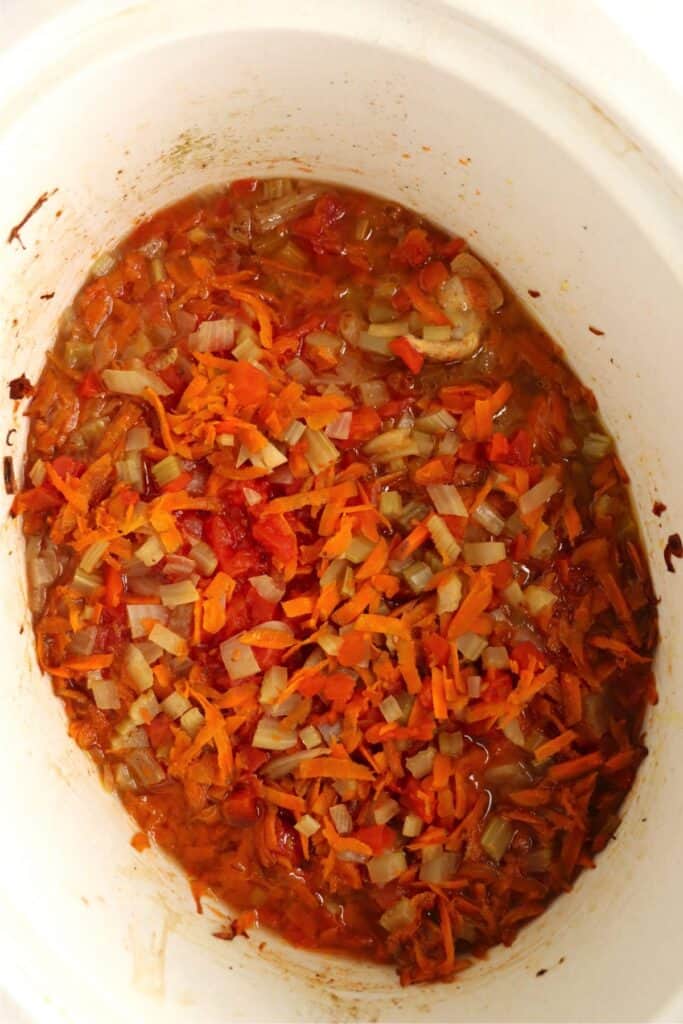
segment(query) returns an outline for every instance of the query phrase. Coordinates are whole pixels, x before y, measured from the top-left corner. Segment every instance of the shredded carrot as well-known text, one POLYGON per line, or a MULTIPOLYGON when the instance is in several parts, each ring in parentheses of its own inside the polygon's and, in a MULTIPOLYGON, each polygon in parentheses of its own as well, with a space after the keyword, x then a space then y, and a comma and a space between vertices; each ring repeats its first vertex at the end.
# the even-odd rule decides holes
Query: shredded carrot
POLYGON ((350 760, 328 757, 320 757, 300 764, 297 770, 298 776, 305 779, 320 778, 345 779, 349 780, 370 781, 373 776, 369 769, 350 760))

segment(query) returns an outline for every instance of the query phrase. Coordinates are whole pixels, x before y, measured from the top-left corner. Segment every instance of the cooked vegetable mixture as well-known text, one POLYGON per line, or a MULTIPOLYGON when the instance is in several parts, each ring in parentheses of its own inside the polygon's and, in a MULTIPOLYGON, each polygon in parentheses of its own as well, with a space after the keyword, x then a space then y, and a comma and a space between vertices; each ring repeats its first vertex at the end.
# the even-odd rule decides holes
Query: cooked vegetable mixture
POLYGON ((650 666, 657 635, 655 603, 622 466, 598 418, 594 398, 565 365, 553 345, 466 245, 391 202, 324 184, 283 180, 245 180, 177 204, 138 226, 116 251, 100 258, 67 314, 31 401, 26 483, 13 508, 23 515, 38 658, 67 710, 71 735, 94 759, 139 825, 138 849, 151 837, 187 870, 197 902, 210 890, 240 912, 229 937, 260 921, 301 946, 345 952, 396 965, 402 984, 449 978, 494 944, 511 942, 520 928, 569 887, 616 831, 620 806, 643 757, 642 719, 656 692, 650 666))

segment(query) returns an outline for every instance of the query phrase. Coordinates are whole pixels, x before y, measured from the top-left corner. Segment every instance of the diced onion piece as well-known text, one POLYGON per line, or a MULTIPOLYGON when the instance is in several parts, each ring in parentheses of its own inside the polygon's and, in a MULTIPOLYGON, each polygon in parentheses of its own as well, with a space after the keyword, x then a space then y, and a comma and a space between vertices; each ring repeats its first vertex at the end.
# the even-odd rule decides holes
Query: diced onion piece
POLYGON ((459 757, 462 753, 464 745, 464 741, 462 733, 458 732, 441 732, 438 739, 440 753, 453 757, 459 757))
POLYGON ((135 557, 147 567, 151 567, 159 563, 165 555, 165 551, 158 536, 154 535, 148 538, 135 552, 135 557))
POLYGON ((480 675, 470 675, 467 680, 467 689, 469 698, 476 699, 481 696, 481 689, 482 679, 480 675))
POLYGON ((304 340, 306 344, 310 345, 315 348, 323 348, 334 352, 338 351, 342 343, 341 338, 334 334, 324 331, 312 331, 307 334, 304 340))
POLYGON ((91 691, 97 707, 101 710, 118 710, 120 707, 120 700, 115 681, 111 679, 102 679, 100 678, 88 684, 91 691))
POLYGON ((345 804, 336 804, 330 808, 329 813, 337 832, 341 835, 348 834, 353 829, 353 820, 345 804))
POLYGON ((161 585, 159 589, 159 593, 161 601, 164 606, 173 608, 178 606, 192 603, 198 600, 199 594, 194 584, 188 578, 171 584, 161 585))
POLYGON ((401 494, 397 491, 390 490, 383 492, 380 496, 379 510, 382 515, 388 518, 396 518, 401 515, 403 508, 401 494))
POLYGON ((415 908, 408 898, 402 897, 380 917, 379 923, 387 932, 392 933, 411 927, 415 919, 415 908))
POLYGON ((370 324, 367 334, 375 338, 379 338, 392 339, 409 333, 409 325, 407 321, 395 321, 384 323, 376 323, 370 324))
POLYGON ((561 487, 560 482, 554 476, 547 476, 534 486, 519 497, 519 509, 522 515, 528 515, 546 503, 561 487))
POLYGON ((152 474, 158 486, 163 487, 169 484, 178 478, 184 471, 184 467, 182 461, 175 455, 171 454, 163 458, 152 467, 152 474))
POLYGON ((123 459, 117 461, 115 465, 118 478, 120 481, 129 485, 141 493, 144 488, 144 479, 142 459, 139 451, 125 452, 123 459))
POLYGON ((523 601, 523 592, 520 586, 516 581, 512 581, 502 592, 502 596, 509 605, 516 607, 520 605, 523 601))
POLYGON ((33 465, 29 473, 29 477, 34 487, 39 487, 45 479, 47 473, 45 462, 41 459, 37 459, 33 465))
POLYGON ((105 276, 111 271, 116 264, 117 260, 116 254, 112 252, 103 252, 98 257, 93 264, 91 268, 91 273, 93 277, 98 278, 105 276))
POLYGON ((410 813, 405 816, 402 831, 403 836, 410 838, 414 838, 420 835, 424 826, 423 820, 416 814, 410 813))
POLYGON ((264 717, 259 720, 252 742, 254 748, 268 750, 287 750, 296 744, 298 738, 296 733, 290 730, 285 730, 277 720, 264 717))
POLYGON ((457 646, 458 650, 467 661, 476 661, 488 645, 486 639, 473 632, 466 632, 457 639, 457 646))
POLYGON ((223 642, 220 646, 221 657, 231 680, 237 681, 259 673, 260 669, 252 648, 248 645, 241 642, 238 635, 223 642))
POLYGON ((129 676, 140 694, 152 687, 154 683, 154 676, 152 670, 143 654, 135 644, 128 644, 124 654, 124 664, 129 676))
POLYGON ((234 343, 235 329, 235 323, 234 318, 203 322, 197 330, 188 336, 188 347, 191 351, 206 352, 213 352, 230 349, 234 343))
POLYGON ((285 591, 285 587, 278 585, 272 577, 268 575, 261 575, 248 578, 249 582, 263 600, 276 604, 283 598, 285 591))
POLYGON ((145 389, 149 388, 158 395, 164 397, 172 394, 172 389, 168 387, 160 377, 150 371, 143 369, 122 370, 106 369, 102 371, 102 379, 108 390, 115 393, 138 396, 144 394, 145 389))
POLYGON ((321 472, 340 458, 340 452, 323 432, 306 427, 305 436, 307 447, 304 455, 312 473, 317 474, 321 472))
POLYGON ((126 451, 140 451, 150 446, 151 442, 151 432, 148 426, 135 426, 129 431, 126 437, 125 447, 126 451))
POLYGON ((151 752, 145 749, 135 749, 126 755, 126 763, 139 785, 147 787, 163 782, 167 777, 164 770, 151 752))
POLYGON ((139 640, 136 645, 150 665, 152 665, 161 658, 164 652, 160 646, 148 640, 139 640))
POLYGON ((327 655, 337 656, 342 644, 342 637, 330 627, 320 632, 317 638, 317 643, 327 655))
POLYGON ((253 506, 259 503, 264 499, 260 492, 252 488, 245 486, 243 489, 243 495, 248 506, 253 506))
POLYGON ((508 651, 505 646, 489 646, 481 653, 482 663, 485 669, 504 669, 508 667, 509 663, 508 651))
POLYGON ((461 603, 462 593, 462 582, 459 576, 455 573, 444 582, 440 583, 437 589, 437 614, 444 614, 456 611, 461 603))
POLYGON ((512 721, 503 726, 502 731, 508 740, 515 745, 522 748, 526 748, 526 740, 518 720, 514 718, 512 721))
POLYGON ((322 745, 322 737, 314 725, 309 725, 299 731, 299 738, 307 750, 313 749, 322 745))
POLYGON ((465 543, 463 549, 463 554, 465 562, 469 565, 474 566, 486 566, 496 564, 506 559, 506 551, 505 544, 500 541, 492 541, 490 542, 475 542, 465 543))
POLYGON ((307 384, 313 379, 314 375, 309 366, 299 357, 295 357, 285 368, 285 372, 293 379, 302 384, 307 384))
POLYGON ((453 429, 456 425, 456 420, 446 409, 440 409, 418 418, 415 423, 415 428, 427 434, 442 434, 453 429))
POLYGON ((106 539, 97 540, 90 544, 81 557, 80 568, 86 573, 91 574, 99 565, 107 550, 109 543, 106 539))
POLYGON ((117 726, 115 735, 111 738, 111 750, 122 750, 143 749, 149 746, 149 740, 147 732, 144 728, 132 725, 134 724, 127 717, 117 726))
POLYGON ((273 779, 282 778, 290 774, 296 769, 298 765, 304 762, 321 756, 329 751, 328 747, 318 747, 276 757, 270 760, 262 770, 262 774, 268 778, 273 779))
POLYGON ((505 526, 505 521, 491 505, 484 501, 477 508, 472 515, 473 520, 484 529, 495 536, 499 536, 502 532, 505 526))
POLYGON ((455 454, 460 444, 460 440, 458 436, 455 432, 452 431, 445 434, 439 441, 437 449, 439 455, 451 455, 455 454))
POLYGON ((414 593, 418 594, 423 592, 432 578, 433 574, 431 569, 425 562, 419 561, 415 561, 404 569, 402 575, 414 593))
POLYGON ((407 428, 394 428, 381 433, 366 443, 363 448, 364 453, 372 458, 384 460, 409 454, 418 454, 418 448, 411 438, 411 430, 407 428))
POLYGON ((328 437, 333 439, 346 440, 349 438, 351 432, 352 418, 352 411, 342 411, 334 421, 325 428, 325 432, 328 437))
POLYGON ((388 852, 372 858, 367 863, 368 874, 373 883, 382 887, 400 876, 407 868, 407 860, 402 850, 394 852, 388 852))
POLYGON ((450 565, 454 564, 460 553, 461 549, 459 544, 454 537, 444 519, 439 514, 433 514, 428 521, 427 526, 435 546, 445 565, 450 565))
POLYGON ((293 420, 282 434, 282 440, 287 444, 291 446, 296 444, 303 436, 306 430, 306 425, 302 422, 298 420, 293 420))
POLYGON ((183 713, 180 719, 180 725, 189 736, 193 738, 197 735, 205 723, 205 717, 199 708, 193 707, 183 713))
POLYGON ((161 623, 155 623, 150 632, 149 639, 168 653, 177 657, 182 657, 188 654, 188 644, 187 640, 161 623))
POLYGON ((441 851, 437 855, 422 863, 419 874, 420 881, 432 884, 440 884, 451 880, 456 874, 459 862, 459 859, 456 853, 445 851, 441 851))
POLYGON ((85 595, 90 596, 94 594, 102 585, 102 580, 99 575, 86 572, 83 568, 78 567, 75 571, 71 584, 72 588, 85 595))
POLYGON ((359 564, 365 561, 369 554, 374 550, 375 544, 364 536, 357 535, 353 537, 343 554, 344 559, 355 564, 359 564))
POLYGON ((257 467, 271 470, 287 463, 287 456, 282 453, 273 443, 267 441, 266 445, 257 452, 251 453, 249 457, 252 464, 257 467))
POLYGON ((380 705, 380 710, 386 722, 390 723, 399 721, 403 713, 402 709, 395 696, 391 695, 383 699, 380 705))
POLYGON ((417 446, 418 454, 423 458, 429 458, 433 450, 435 441, 433 436, 417 429, 413 429, 411 437, 412 443, 417 446))
POLYGON ((128 713, 131 720, 137 725, 142 725, 147 723, 153 719, 160 711, 160 706, 152 689, 148 689, 137 698, 130 707, 128 713))
POLYGON ((467 510, 456 486, 447 484, 435 484, 427 487, 427 491, 436 511, 441 515, 452 515, 462 517, 467 517, 467 510))
POLYGON ((294 826, 295 830, 305 837, 310 837, 320 830, 320 824, 310 814, 305 814, 294 826))
POLYGON ((425 325, 422 330, 422 338, 429 341, 445 342, 450 340, 453 332, 453 327, 446 325, 425 325))
POLYGON ((557 545, 557 539, 555 533, 551 528, 547 528, 541 534, 535 542, 530 552, 531 557, 542 560, 549 559, 555 552, 557 545))
POLYGON ((161 710, 165 715, 172 720, 176 720, 182 717, 192 706, 189 700, 178 691, 172 693, 162 701, 160 705, 161 710))
POLYGON ((362 331, 359 336, 355 344, 357 348, 375 355, 383 356, 388 358, 392 355, 389 338, 374 336, 367 331, 362 331))
POLYGON ((400 809, 399 803, 392 798, 386 797, 373 807, 373 816, 375 824, 380 825, 384 825, 394 817, 400 809))
POLYGON ((267 706, 274 704, 287 685, 288 677, 288 671, 284 666, 276 665, 268 668, 263 676, 259 698, 260 703, 267 706))
POLYGON ((252 363, 258 363, 263 354, 263 348, 257 343, 255 334, 251 328, 242 327, 238 333, 238 339, 232 351, 233 357, 237 360, 252 363))
POLYGON ((377 408, 383 405, 389 401, 390 395, 386 384, 380 380, 372 380, 359 383, 359 389, 364 404, 372 408, 377 408))
POLYGON ((514 835, 514 828, 510 822, 500 817, 494 815, 489 820, 481 838, 481 847, 490 858, 499 862, 508 848, 514 835))
POLYGON ((146 620, 155 620, 162 623, 166 622, 168 617, 168 613, 165 608, 157 604, 128 604, 126 608, 128 620, 132 638, 135 639, 147 636, 148 631, 143 624, 146 620))
POLYGON ((405 766, 414 778, 420 779, 431 773, 436 752, 434 747, 428 746, 417 753, 413 756, 406 759, 405 766))
POLYGON ((524 869, 528 872, 534 874, 548 871, 552 862, 552 853, 550 847, 539 847, 526 855, 524 862, 524 869))
POLYGON ((586 459, 593 461, 599 461, 605 457, 611 450, 612 446, 612 440, 609 436, 598 433, 589 433, 584 439, 582 449, 583 454, 586 459))
POLYGON ((210 546, 203 541, 198 541, 190 550, 189 554, 200 573, 204 576, 211 576, 215 571, 218 565, 218 560, 214 552, 210 546))
POLYGON ((543 587, 535 585, 528 585, 524 591, 524 602, 531 615, 537 616, 546 609, 552 606, 557 600, 557 596, 550 591, 543 587))

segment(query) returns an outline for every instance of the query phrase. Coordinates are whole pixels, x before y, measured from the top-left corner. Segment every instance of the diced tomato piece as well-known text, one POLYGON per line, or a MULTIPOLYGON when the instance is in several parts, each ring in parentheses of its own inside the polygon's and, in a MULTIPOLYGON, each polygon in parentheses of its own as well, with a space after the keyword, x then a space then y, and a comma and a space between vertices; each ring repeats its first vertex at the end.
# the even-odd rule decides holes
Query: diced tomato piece
POLYGON ((168 716, 162 712, 156 716, 146 727, 151 746, 155 749, 172 742, 173 737, 168 716))
POLYGON ((450 275, 448 270, 444 263, 440 261, 432 261, 421 270, 418 277, 418 281, 420 288, 426 292, 433 294, 448 280, 450 275))
POLYGON ((51 465, 53 469, 62 479, 66 479, 67 476, 78 477, 85 471, 85 464, 68 456, 60 455, 52 461, 51 465))
POLYGON ((379 414, 373 409, 368 407, 364 407, 353 411, 352 416, 349 440, 357 441, 368 440, 380 432, 382 423, 379 414))
POLYGON ((353 838, 358 840, 369 846, 372 850, 374 855, 378 855, 393 847, 396 837, 395 831, 387 825, 375 825, 361 828, 353 833, 353 838))
POLYGON ((525 429, 520 429, 510 441, 510 448, 509 461, 513 464, 524 466, 528 466, 530 462, 532 451, 532 442, 529 434, 525 429))
POLYGON ((116 608, 120 603, 123 592, 123 582, 121 574, 115 567, 109 564, 105 564, 104 577, 105 592, 104 597, 104 603, 111 608, 116 608))
POLYGON ((492 438, 488 446, 488 457, 490 462, 503 461, 507 461, 510 454, 510 445, 508 439, 503 435, 499 433, 494 433, 492 438))
POLYGON ((252 533, 255 539, 282 565, 286 565, 296 560, 298 548, 296 536, 284 515, 278 514, 264 517, 254 524, 252 533))
POLYGON ((433 246, 425 230, 421 228, 410 229, 392 253, 392 259, 396 262, 415 267, 422 266, 431 256, 433 252, 433 246))
POLYGON ((392 353, 402 360, 411 373, 418 374, 422 369, 424 362, 424 356, 416 351, 408 339, 404 337, 400 337, 392 340, 389 346, 392 353))
POLYGON ((103 392, 104 388, 99 376, 94 370, 89 370, 84 376, 78 387, 78 393, 81 398, 86 399, 97 396, 103 392))
POLYGON ((176 513, 176 519, 177 525, 184 538, 188 544, 193 545, 202 539, 204 526, 202 517, 198 513, 185 511, 176 513))
POLYGON ((450 656, 450 646, 447 638, 439 634, 434 633, 425 637, 424 642, 424 647, 430 656, 431 663, 437 666, 441 666, 447 663, 450 656))
POLYGON ((240 198, 248 196, 256 190, 259 183, 257 179, 253 178, 245 178, 233 181, 230 186, 230 192, 240 198))
POLYGON ((213 550, 218 560, 220 569, 235 578, 240 576, 260 574, 265 568, 263 555, 250 540, 248 528, 243 514, 236 511, 229 517, 218 514, 210 516, 205 527, 206 540, 213 550))
POLYGON ((233 827, 246 827, 254 824, 260 816, 260 803, 251 788, 246 786, 237 786, 223 801, 221 805, 221 812, 224 819, 233 827))
POLYGON ((545 664, 545 658, 543 654, 534 644, 529 641, 525 641, 514 646, 511 652, 511 658, 523 669, 528 668, 532 658, 535 659, 537 666, 545 664))

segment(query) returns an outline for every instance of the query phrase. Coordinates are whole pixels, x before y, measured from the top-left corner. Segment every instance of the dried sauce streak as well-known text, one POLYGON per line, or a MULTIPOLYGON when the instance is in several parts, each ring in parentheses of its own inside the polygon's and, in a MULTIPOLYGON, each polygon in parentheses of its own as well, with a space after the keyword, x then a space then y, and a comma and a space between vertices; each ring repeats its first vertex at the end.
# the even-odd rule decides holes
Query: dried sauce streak
POLYGON ((38 656, 68 710, 71 736, 95 758, 142 830, 184 865, 197 898, 210 889, 241 911, 244 928, 259 920, 301 945, 395 963, 403 983, 449 978, 495 943, 507 943, 587 866, 615 832, 620 807, 643 757, 642 719, 655 691, 650 665, 657 634, 655 602, 622 468, 596 415, 595 401, 562 361, 550 341, 464 245, 393 203, 323 184, 249 180, 161 211, 98 263, 68 313, 32 399, 26 486, 13 507, 23 515, 38 656))

